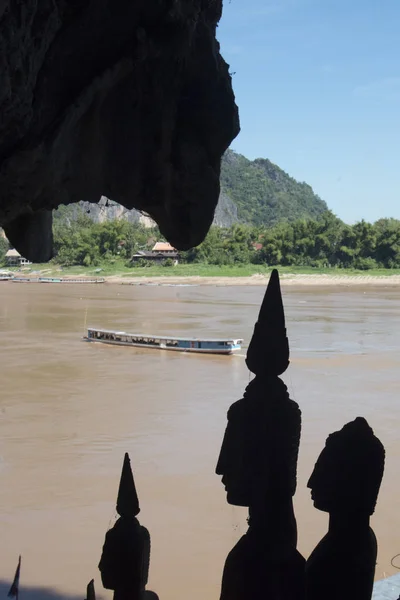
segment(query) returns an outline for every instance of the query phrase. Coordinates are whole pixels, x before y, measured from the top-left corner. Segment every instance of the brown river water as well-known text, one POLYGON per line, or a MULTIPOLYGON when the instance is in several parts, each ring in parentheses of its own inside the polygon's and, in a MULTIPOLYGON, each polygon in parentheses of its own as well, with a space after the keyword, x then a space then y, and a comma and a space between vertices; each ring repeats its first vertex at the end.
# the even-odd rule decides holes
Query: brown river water
MULTIPOLYGON (((124 451, 130 452, 142 509, 139 519, 151 531, 152 547, 149 588, 157 592, 161 600, 217 600, 225 556, 246 528, 246 511, 226 505, 224 488, 214 472, 230 404, 240 397, 249 379, 243 356, 218 357, 82 343, 83 324, 147 333, 250 338, 264 290, 260 287, 181 287, 101 285, 26 284, 0 283, 1 384, 0 405, 0 583, 12 580, 18 556, 22 554, 21 587, 45 587, 50 593, 83 598, 87 582, 94 576, 99 596, 111 597, 102 590, 97 567, 106 530, 114 522, 116 495, 124 451)), ((327 515, 313 508, 306 482, 327 435, 358 415, 365 416, 387 449, 386 470, 376 513, 371 521, 380 542, 377 579, 397 572, 389 563, 400 550, 399 476, 400 444, 399 368, 400 364, 400 288, 284 287, 284 299, 293 361, 284 377, 292 396, 302 408, 303 424, 295 504, 299 531, 299 549, 306 557, 327 529, 327 515)))

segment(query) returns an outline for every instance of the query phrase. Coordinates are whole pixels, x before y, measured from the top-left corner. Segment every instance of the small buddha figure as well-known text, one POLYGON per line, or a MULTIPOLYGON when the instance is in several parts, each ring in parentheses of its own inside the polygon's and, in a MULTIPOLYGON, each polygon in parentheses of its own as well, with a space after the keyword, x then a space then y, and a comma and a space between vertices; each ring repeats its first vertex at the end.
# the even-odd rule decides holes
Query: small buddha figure
POLYGON ((329 528, 328 532, 311 554, 306 565, 306 600, 370 600, 372 595, 377 553, 377 543, 375 535, 370 526, 370 517, 374 512, 384 470, 385 451, 382 444, 364 418, 359 417, 329 436, 316 464, 308 483, 316 509, 329 513, 329 528))
POLYGON ((221 600, 246 600, 261 597, 266 600, 302 600, 304 596, 304 571, 305 561, 297 551, 297 529, 292 500, 296 489, 296 474, 301 425, 301 415, 298 405, 290 399, 285 385, 279 377, 289 366, 289 349, 278 272, 274 270, 271 276, 247 353, 246 364, 256 376, 247 387, 243 398, 232 405, 228 412, 228 422, 216 470, 226 489, 228 503, 249 508, 249 529, 228 556, 225 565, 222 584, 221 600))
POLYGON ((124 460, 120 482, 116 509, 120 517, 106 535, 99 567, 104 588, 114 590, 114 600, 140 600, 144 595, 148 577, 150 557, 150 536, 148 530, 140 524, 136 517, 140 511, 136 489, 130 463, 129 456, 126 452, 124 460))

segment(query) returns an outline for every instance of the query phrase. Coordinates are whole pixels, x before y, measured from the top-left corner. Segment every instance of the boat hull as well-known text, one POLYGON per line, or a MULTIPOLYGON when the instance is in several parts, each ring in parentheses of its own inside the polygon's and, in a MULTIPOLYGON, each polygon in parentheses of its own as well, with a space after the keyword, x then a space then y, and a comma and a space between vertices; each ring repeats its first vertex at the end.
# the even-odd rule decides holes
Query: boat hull
POLYGON ((109 340, 91 339, 84 335, 83 341, 94 343, 132 347, 136 347, 144 349, 153 349, 170 351, 188 353, 216 354, 221 355, 231 355, 242 348, 215 349, 199 348, 194 348, 172 347, 164 345, 140 344, 140 343, 109 340))

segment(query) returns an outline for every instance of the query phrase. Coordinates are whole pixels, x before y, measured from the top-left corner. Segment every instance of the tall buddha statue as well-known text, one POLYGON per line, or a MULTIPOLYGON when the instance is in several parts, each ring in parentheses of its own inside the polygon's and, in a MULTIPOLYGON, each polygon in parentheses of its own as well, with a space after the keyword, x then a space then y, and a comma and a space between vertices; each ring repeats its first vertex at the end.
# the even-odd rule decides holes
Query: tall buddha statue
POLYGON ((359 417, 328 437, 326 444, 317 461, 308 483, 314 505, 317 509, 329 513, 329 530, 311 554, 306 565, 306 586, 307 600, 370 600, 372 595, 377 553, 377 543, 375 535, 370 526, 370 517, 374 512, 384 470, 385 452, 382 444, 364 418, 359 417))
POLYGON ((114 600, 138 600, 143 597, 148 580, 150 557, 150 535, 147 529, 139 524, 137 517, 140 511, 139 503, 129 457, 126 452, 125 456, 120 481, 116 509, 120 517, 106 535, 99 567, 104 588, 114 590, 114 600))
POLYGON ((225 565, 222 584, 221 600, 246 600, 260 596, 266 600, 301 600, 304 596, 304 559, 297 551, 297 529, 293 506, 293 496, 296 490, 296 475, 301 426, 301 413, 296 402, 290 399, 286 386, 279 377, 289 366, 289 348, 278 271, 273 269, 246 357, 246 364, 255 377, 246 388, 243 398, 232 405, 228 412, 228 422, 216 470, 226 488, 228 504, 249 508, 248 530, 228 556, 225 565))

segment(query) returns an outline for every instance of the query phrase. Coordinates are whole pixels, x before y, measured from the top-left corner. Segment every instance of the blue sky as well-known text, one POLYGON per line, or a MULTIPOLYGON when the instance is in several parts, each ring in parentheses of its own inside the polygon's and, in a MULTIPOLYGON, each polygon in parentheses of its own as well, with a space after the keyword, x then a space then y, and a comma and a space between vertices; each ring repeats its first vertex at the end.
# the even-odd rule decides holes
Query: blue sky
POLYGON ((230 147, 251 159, 258 157, 268 158, 297 179, 309 183, 339 217, 350 223, 363 219, 374 221, 381 217, 400 216, 400 0, 225 0, 223 16, 218 29, 221 51, 233 74, 233 85, 240 113, 242 131, 230 147))

